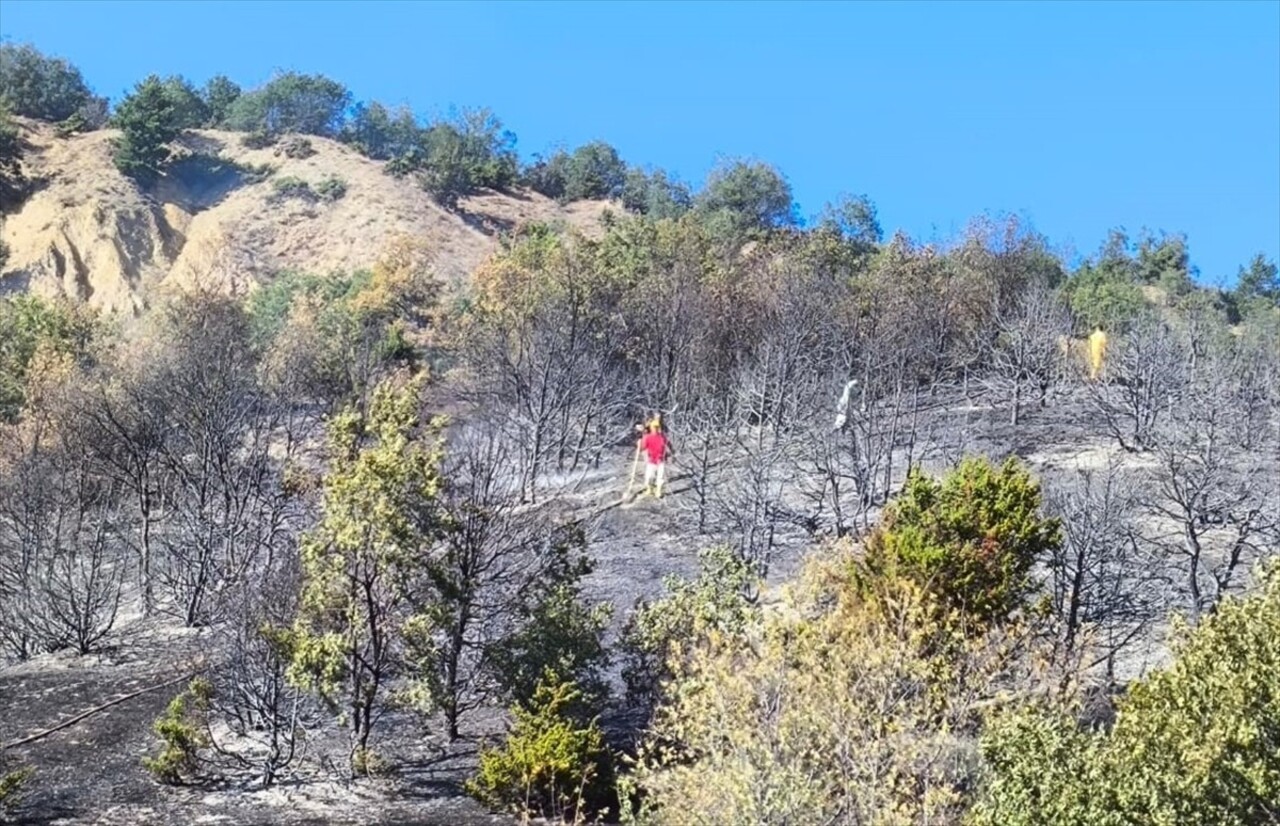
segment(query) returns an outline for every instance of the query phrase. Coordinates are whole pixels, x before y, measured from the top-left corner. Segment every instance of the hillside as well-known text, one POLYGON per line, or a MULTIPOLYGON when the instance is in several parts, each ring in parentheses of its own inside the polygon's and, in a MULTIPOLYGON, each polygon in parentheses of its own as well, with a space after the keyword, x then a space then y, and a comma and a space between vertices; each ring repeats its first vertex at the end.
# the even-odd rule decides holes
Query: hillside
POLYGON ((17 211, 3 218, 0 236, 12 252, 0 279, 0 293, 28 289, 43 295, 64 294, 106 311, 135 311, 146 305, 148 292, 163 283, 203 283, 239 293, 282 269, 329 272, 369 266, 389 239, 402 233, 426 240, 435 252, 437 271, 447 280, 465 276, 497 247, 499 233, 527 221, 563 222, 588 232, 597 227, 608 202, 583 201, 564 206, 534 192, 486 193, 463 199, 455 213, 441 208, 410 178, 396 178, 383 172, 384 165, 330 139, 308 137, 315 154, 303 159, 289 158, 276 147, 248 150, 237 133, 209 130, 187 133, 183 149, 229 162, 214 173, 193 164, 177 169, 146 194, 116 169, 111 158, 112 129, 62 138, 47 123, 19 118, 24 143, 24 172, 35 188, 17 211), (332 177, 345 184, 346 193, 335 201, 279 196, 273 182, 295 177, 313 185, 332 177), (272 169, 265 177, 244 172, 266 165, 272 169))

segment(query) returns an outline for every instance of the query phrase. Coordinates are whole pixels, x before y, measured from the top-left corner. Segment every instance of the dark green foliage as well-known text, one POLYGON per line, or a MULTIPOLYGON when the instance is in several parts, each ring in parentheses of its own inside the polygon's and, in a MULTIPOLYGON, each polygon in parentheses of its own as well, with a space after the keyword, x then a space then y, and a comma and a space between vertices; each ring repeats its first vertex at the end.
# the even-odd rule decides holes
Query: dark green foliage
POLYGON ((114 122, 121 131, 121 137, 115 141, 114 158, 117 167, 126 175, 142 183, 148 183, 162 174, 170 155, 169 145, 181 132, 179 117, 171 91, 158 76, 152 75, 137 85, 134 91, 122 101, 116 111, 114 122))
POLYGON ((565 172, 564 199, 568 201, 615 198, 621 194, 625 181, 626 169, 615 148, 602 141, 595 141, 579 147, 569 156, 565 172))
POLYGON ((302 179, 292 176, 287 176, 273 180, 273 188, 275 195, 279 198, 296 198, 309 201, 316 200, 316 195, 309 183, 302 179))
MULTIPOLYGON (((21 164, 23 146, 18 128, 12 118, 6 103, 0 98, 0 214, 6 213, 16 208, 28 191, 28 183, 22 171, 21 164)), ((5 261, 0 257, 0 268, 5 261)))
POLYGON ((976 826, 1029 826, 1048 823, 1069 826, 1138 826, 1142 824, 1221 824, 1227 826, 1275 823, 1280 795, 1280 569, 1272 569, 1259 592, 1241 599, 1228 598, 1204 623, 1182 637, 1172 666, 1132 686, 1119 703, 1117 720, 1110 732, 1081 731, 1067 709, 1021 708, 997 719, 982 737, 989 777, 971 821, 976 826))
POLYGON ((726 236, 738 237, 758 231, 794 225, 797 221, 790 185, 776 169, 766 163, 738 161, 721 166, 713 171, 695 201, 696 209, 717 233, 726 236))
POLYGON ((6 102, 14 114, 50 121, 63 121, 79 113, 94 100, 78 69, 65 60, 46 56, 29 44, 0 43, 0 98, 6 102))
POLYGON ((535 154, 533 162, 521 173, 521 184, 547 197, 559 200, 565 196, 567 172, 569 161, 568 153, 557 151, 547 158, 535 154))
POLYGON ((466 784, 467 792, 492 809, 509 811, 519 815, 577 822, 615 807, 612 760, 596 718, 585 717, 581 711, 585 698, 577 685, 549 670, 541 675, 529 701, 515 704, 511 709, 515 722, 502 747, 482 751, 477 772, 466 784))
POLYGON ((248 149, 264 149, 273 146, 277 141, 277 136, 268 133, 264 131, 253 131, 241 138, 241 145, 248 149))
POLYGON ((1036 562, 1061 543, 1061 525, 1057 519, 1042 517, 1040 487, 1014 458, 997 468, 984 458, 965 458, 940 481, 913 468, 898 498, 888 506, 883 521, 867 541, 866 566, 877 578, 899 576, 915 582, 938 596, 944 604, 983 624, 999 622, 1021 607, 1033 588, 1030 573, 1036 562))
POLYGON ((299 160, 309 158, 316 154, 313 144, 308 138, 300 136, 292 136, 280 142, 275 151, 277 156, 282 154, 286 157, 299 160))
POLYGON ((691 210, 693 199, 688 187, 681 183, 669 179, 665 171, 659 169, 649 173, 637 168, 628 169, 620 196, 625 209, 656 219, 674 219, 691 210))
POLYGON ((1275 262, 1268 260, 1261 252, 1251 260, 1248 268, 1241 267, 1238 272, 1237 285, 1230 298, 1238 314, 1244 317, 1250 317, 1266 310, 1280 308, 1280 271, 1275 262))
MULTIPOLYGON (((1086 332, 1097 326, 1114 330, 1124 330, 1147 305, 1140 288, 1141 272, 1138 260, 1131 254, 1128 239, 1122 232, 1113 230, 1100 252, 1093 260, 1082 265, 1061 287, 1076 320, 1079 331, 1086 332)), ((1148 272, 1154 272, 1154 264, 1148 272)))
POLYGON ((422 185, 436 201, 447 208, 455 208, 459 198, 482 188, 505 189, 515 182, 518 166, 514 148, 516 136, 502 128, 501 122, 488 110, 466 111, 453 120, 434 124, 423 133, 421 151, 415 149, 389 164, 388 172, 396 175, 416 170, 422 185))
POLYGON ((1185 235, 1167 236, 1162 234, 1158 237, 1148 234, 1139 241, 1136 263, 1138 278, 1142 283, 1160 287, 1170 300, 1186 295, 1194 288, 1193 271, 1190 266, 1185 235))
POLYGON ((883 234, 874 203, 865 195, 854 197, 844 197, 834 204, 827 204, 818 222, 818 230, 837 236, 861 252, 871 252, 883 241, 883 234))
POLYGON ((175 123, 179 129, 195 129, 203 127, 208 123, 210 116, 207 104, 193 85, 180 75, 167 77, 162 84, 173 106, 175 123))
POLYGON ((394 114, 381 103, 374 102, 369 104, 359 103, 354 107, 352 115, 339 136, 340 140, 353 146, 365 156, 378 160, 389 160, 400 157, 420 148, 423 130, 419 127, 413 114, 407 107, 397 110, 394 114))
POLYGON ((144 757, 141 762, 144 768, 162 783, 175 784, 197 780, 201 773, 200 751, 210 746, 208 727, 208 712, 212 688, 209 682, 201 678, 195 678, 189 684, 187 689, 175 696, 161 716, 153 723, 153 732, 163 741, 162 751, 154 757, 144 757))
POLYGON ((317 184, 314 188, 316 194, 325 201, 335 201, 340 199, 346 194, 347 188, 345 183, 342 179, 335 177, 328 177, 317 184))
POLYGON ((342 126, 344 117, 351 100, 350 92, 339 83, 321 75, 306 75, 294 72, 288 72, 277 76, 261 88, 240 95, 230 106, 225 122, 229 128, 247 132, 261 132, 275 136, 292 132, 335 138, 342 126))
POLYGON ((602 702, 607 692, 603 674, 609 656, 602 639, 612 610, 608 604, 589 605, 583 596, 580 582, 592 569, 591 559, 585 554, 586 539, 577 528, 564 528, 554 542, 556 562, 549 566, 543 581, 527 588, 526 603, 516 608, 516 633, 496 645, 493 655, 494 670, 505 696, 517 702, 529 702, 545 670, 551 669, 576 683, 590 704, 602 702))
POLYGON ((217 75, 209 80, 201 92, 201 96, 207 113, 207 126, 216 128, 224 126, 232 107, 241 94, 241 87, 224 75, 217 75))

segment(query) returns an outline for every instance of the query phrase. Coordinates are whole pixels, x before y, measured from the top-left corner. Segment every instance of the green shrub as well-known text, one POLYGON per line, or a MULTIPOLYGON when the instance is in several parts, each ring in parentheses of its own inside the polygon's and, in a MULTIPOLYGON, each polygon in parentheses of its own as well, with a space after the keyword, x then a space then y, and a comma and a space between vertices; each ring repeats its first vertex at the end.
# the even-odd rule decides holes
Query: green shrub
POLYGON ((20 766, 10 769, 8 759, 0 752, 0 814, 11 811, 16 807, 22 796, 24 787, 32 775, 34 770, 27 766, 20 766))
POLYGON ((511 709, 515 722, 502 747, 482 750, 477 773, 465 784, 468 793, 492 809, 552 819, 576 819, 596 815, 612 807, 613 763, 597 720, 584 720, 574 711, 582 703, 582 693, 572 681, 564 681, 549 669, 542 677, 528 703, 518 703, 511 709))
POLYGON ((902 576, 936 594, 944 605, 982 623, 999 622, 1023 604, 1032 587, 1030 573, 1036 561, 1061 543, 1060 521, 1040 516, 1040 487, 1017 461, 1011 458, 997 469, 986 458, 965 458, 940 481, 913 468, 898 498, 888 506, 882 523, 867 540, 866 568, 875 577, 902 576))
POLYGON ((656 601, 639 603, 624 629, 620 645, 623 659, 622 676, 627 688, 628 705, 633 708, 651 709, 659 699, 662 688, 673 676, 672 658, 694 645, 708 633, 734 634, 740 632, 747 622, 753 607, 747 595, 756 577, 748 564, 726 547, 712 547, 699 552, 700 574, 691 581, 669 576, 664 581, 668 594, 656 601))
POLYGON ((273 180, 273 188, 276 198, 298 198, 303 200, 314 201, 317 196, 308 182, 294 176, 287 176, 273 180))
POLYGON ((323 199, 329 201, 335 201, 342 198, 347 193, 347 188, 345 183, 342 179, 335 177, 330 177, 323 180, 316 185, 314 189, 316 194, 323 199))
POLYGON ((255 130, 241 138, 241 145, 246 148, 253 150, 269 148, 275 144, 277 140, 276 136, 261 130, 255 130))
POLYGON ((85 353, 94 333, 93 317, 82 309, 69 304, 49 302, 31 294, 0 298, 0 422, 14 418, 21 412, 25 399, 28 372, 38 352, 43 350, 66 356, 76 357, 85 353))
POLYGON ((284 139, 277 144, 274 155, 283 155, 289 158, 302 160, 313 156, 317 152, 308 138, 294 135, 284 139))
POLYGON ((1068 709, 1023 708, 995 720, 982 739, 989 774, 970 822, 976 826, 1031 826, 1035 824, 1076 824, 1083 826, 1122 824, 1215 824, 1235 826, 1276 822, 1280 797, 1280 567, 1272 567, 1258 592, 1245 598, 1228 598, 1201 626, 1182 634, 1172 666, 1137 684, 1120 700, 1116 723, 1110 733, 1080 731, 1068 709))
POLYGON ((200 751, 210 745, 208 730, 208 710, 212 688, 208 681, 196 677, 189 684, 187 689, 175 696, 161 716, 153 725, 153 731, 163 741, 163 748, 156 757, 143 757, 142 766, 161 782, 174 784, 198 779, 201 771, 200 751))

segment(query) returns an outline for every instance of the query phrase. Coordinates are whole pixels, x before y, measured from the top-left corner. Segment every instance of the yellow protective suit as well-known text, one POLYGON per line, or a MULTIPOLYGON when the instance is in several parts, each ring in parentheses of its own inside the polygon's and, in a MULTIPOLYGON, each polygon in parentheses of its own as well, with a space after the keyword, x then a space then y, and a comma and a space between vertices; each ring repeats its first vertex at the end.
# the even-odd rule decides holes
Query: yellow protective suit
POLYGON ((1090 378, 1096 380, 1101 372, 1104 362, 1107 340, 1106 333, 1100 329, 1096 329, 1089 337, 1088 342, 1089 348, 1090 378))

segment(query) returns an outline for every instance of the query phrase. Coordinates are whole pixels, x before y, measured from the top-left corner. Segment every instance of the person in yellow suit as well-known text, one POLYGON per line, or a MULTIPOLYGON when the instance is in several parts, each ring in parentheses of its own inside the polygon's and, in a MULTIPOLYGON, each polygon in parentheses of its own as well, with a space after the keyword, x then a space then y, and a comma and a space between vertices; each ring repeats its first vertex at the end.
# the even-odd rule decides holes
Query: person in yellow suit
POLYGON ((1107 344, 1107 336, 1099 324, 1088 338, 1090 369, 1090 380, 1096 380, 1100 374, 1103 366, 1107 344))

